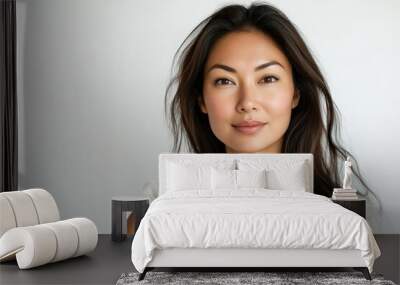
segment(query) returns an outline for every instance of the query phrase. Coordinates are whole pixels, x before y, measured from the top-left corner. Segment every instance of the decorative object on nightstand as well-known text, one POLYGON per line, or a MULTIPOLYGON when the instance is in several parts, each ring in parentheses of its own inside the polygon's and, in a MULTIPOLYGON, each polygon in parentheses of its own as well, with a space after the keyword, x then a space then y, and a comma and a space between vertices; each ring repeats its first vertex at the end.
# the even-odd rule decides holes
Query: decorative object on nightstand
POLYGON ((147 196, 150 202, 150 203, 155 199, 158 197, 158 185, 156 181, 152 180, 148 181, 146 181, 142 188, 142 193, 146 196, 147 196))
POLYGON ((126 239, 127 235, 134 234, 139 226, 141 220, 145 214, 149 206, 149 198, 144 196, 117 196, 112 198, 112 241, 122 241, 126 239))
POLYGON ((343 200, 356 200, 358 199, 357 190, 353 189, 334 188, 333 194, 332 195, 332 199, 343 200))
POLYGON ((333 199, 332 197, 332 200, 333 202, 338 204, 345 208, 350 210, 356 213, 364 218, 366 218, 366 200, 363 198, 359 198, 351 200, 333 199))
POLYGON ((358 214, 364 218, 366 217, 366 199, 360 199, 357 194, 357 190, 352 188, 352 164, 348 156, 344 164, 344 173, 343 188, 334 188, 332 196, 332 201, 358 214))
POLYGON ((357 200, 358 198, 357 194, 357 190, 352 188, 352 164, 349 157, 348 156, 344 164, 344 174, 343 187, 341 188, 334 188, 332 199, 343 200, 357 200))
POLYGON ((344 164, 345 165, 344 174, 343 189, 352 189, 352 168, 351 170, 352 165, 349 157, 348 156, 344 164))

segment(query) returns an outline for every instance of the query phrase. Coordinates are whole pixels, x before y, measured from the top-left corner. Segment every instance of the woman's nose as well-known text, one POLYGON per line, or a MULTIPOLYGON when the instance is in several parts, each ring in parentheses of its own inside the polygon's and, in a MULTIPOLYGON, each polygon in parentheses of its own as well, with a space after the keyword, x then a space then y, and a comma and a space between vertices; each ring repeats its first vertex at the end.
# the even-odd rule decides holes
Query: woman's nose
POLYGON ((254 87, 250 85, 242 85, 240 89, 239 90, 239 100, 237 106, 237 111, 240 112, 246 112, 257 111, 259 108, 256 98, 255 93, 254 87))

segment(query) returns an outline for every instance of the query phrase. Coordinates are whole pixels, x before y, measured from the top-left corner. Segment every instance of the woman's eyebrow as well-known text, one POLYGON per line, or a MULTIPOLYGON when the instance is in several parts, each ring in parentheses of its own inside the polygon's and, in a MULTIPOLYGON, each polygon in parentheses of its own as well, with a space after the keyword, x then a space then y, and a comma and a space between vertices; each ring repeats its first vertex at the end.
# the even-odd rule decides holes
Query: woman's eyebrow
POLYGON ((255 68, 255 71, 257 71, 268 67, 272 65, 278 65, 282 67, 284 69, 283 65, 281 64, 277 61, 273 60, 273 61, 268 62, 260 65, 255 68))
MULTIPOLYGON (((207 73, 211 71, 213 69, 222 69, 229 72, 236 73, 238 72, 233 68, 229 66, 222 64, 214 64, 208 69, 207 73)), ((278 65, 282 67, 284 69, 283 65, 278 62, 274 60, 273 61, 267 62, 260 65, 254 68, 256 69, 253 70, 258 71, 268 67, 272 65, 278 65)))

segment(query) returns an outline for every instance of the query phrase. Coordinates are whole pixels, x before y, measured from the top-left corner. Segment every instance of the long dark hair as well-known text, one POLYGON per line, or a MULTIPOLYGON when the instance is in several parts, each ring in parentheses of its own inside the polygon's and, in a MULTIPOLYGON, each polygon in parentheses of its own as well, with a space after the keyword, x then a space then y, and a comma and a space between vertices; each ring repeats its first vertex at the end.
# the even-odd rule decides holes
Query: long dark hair
MULTIPOLYGON (((177 54, 181 53, 176 74, 168 85, 165 96, 165 114, 174 138, 173 152, 180 152, 184 138, 189 152, 200 153, 226 153, 225 146, 213 133, 210 127, 207 114, 201 112, 199 101, 202 97, 203 77, 203 72, 210 50, 218 39, 231 32, 251 28, 261 31, 273 38, 288 59, 292 67, 294 84, 299 91, 301 96, 298 106, 292 110, 291 120, 285 134, 281 153, 312 153, 314 157, 314 193, 330 197, 334 187, 340 187, 339 163, 348 157, 352 158, 354 174, 369 191, 373 193, 362 179, 356 159, 350 152, 340 146, 340 129, 339 112, 332 98, 327 84, 311 53, 296 28, 283 12, 268 4, 262 3, 254 3, 247 8, 241 5, 231 5, 223 7, 201 22, 188 36, 180 46, 174 58, 176 64, 177 54), (171 103, 168 96, 176 85, 171 103)), ((367 196, 368 192, 359 194, 367 196)))

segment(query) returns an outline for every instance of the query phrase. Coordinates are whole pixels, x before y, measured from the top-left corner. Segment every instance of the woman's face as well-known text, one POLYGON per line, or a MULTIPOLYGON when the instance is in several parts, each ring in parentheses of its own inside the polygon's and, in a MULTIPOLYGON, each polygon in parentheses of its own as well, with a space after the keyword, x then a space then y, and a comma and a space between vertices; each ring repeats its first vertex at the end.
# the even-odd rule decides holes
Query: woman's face
POLYGON ((202 112, 207 113, 212 131, 217 138, 225 144, 227 153, 243 152, 248 153, 259 152, 280 153, 284 135, 289 125, 292 109, 297 106, 299 98, 294 86, 291 67, 286 57, 270 37, 257 30, 249 30, 229 33, 217 41, 210 53, 204 69, 203 100, 200 104, 202 112), (253 126, 255 120, 258 126, 253 126), (241 127, 237 125, 245 125, 241 127))

